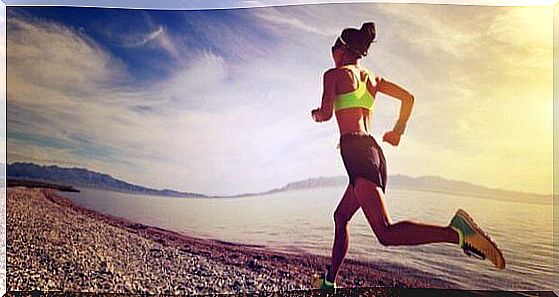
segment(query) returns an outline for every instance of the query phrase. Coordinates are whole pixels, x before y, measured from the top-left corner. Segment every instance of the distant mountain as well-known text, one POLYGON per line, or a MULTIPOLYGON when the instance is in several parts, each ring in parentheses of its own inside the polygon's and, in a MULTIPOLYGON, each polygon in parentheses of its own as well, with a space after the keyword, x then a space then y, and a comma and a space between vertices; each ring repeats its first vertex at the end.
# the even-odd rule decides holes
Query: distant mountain
POLYGON ((76 187, 87 187, 112 190, 123 192, 165 196, 182 197, 206 197, 205 195, 194 193, 182 192, 166 189, 160 190, 134 185, 118 179, 113 178, 109 175, 95 172, 82 168, 64 168, 53 165, 51 166, 42 166, 31 163, 14 163, 7 166, 7 173, 8 177, 61 184, 76 187))
POLYGON ((271 190, 264 193, 272 193, 286 191, 303 189, 312 188, 318 188, 338 186, 342 186, 348 182, 348 178, 344 176, 338 176, 334 177, 324 177, 312 178, 300 181, 293 182, 286 185, 280 188, 271 190))
MULTIPOLYGON (((31 163, 15 163, 7 165, 7 176, 16 178, 47 182, 77 187, 89 187, 112 190, 123 192, 154 195, 160 196, 187 197, 226 198, 253 196, 296 190, 316 188, 335 187, 343 188, 348 182, 348 178, 344 176, 324 177, 313 178, 289 183, 283 187, 263 192, 224 196, 212 196, 196 193, 182 192, 168 189, 158 190, 131 184, 114 178, 109 175, 95 172, 81 168, 64 168, 56 166, 42 166, 31 163)), ((477 197, 499 200, 545 204, 553 203, 552 195, 543 195, 523 192, 509 191, 481 186, 466 182, 450 180, 435 176, 425 176, 416 178, 403 175, 391 175, 388 181, 389 189, 394 188, 423 191, 436 192, 462 196, 477 197)))
MULTIPOLYGON (((435 176, 425 176, 416 178, 403 175, 391 175, 388 179, 388 183, 389 189, 393 188, 414 190, 436 192, 463 196, 478 197, 499 200, 522 202, 528 202, 542 204, 548 204, 552 203, 553 199, 552 195, 545 195, 523 192, 503 190, 481 186, 466 182, 450 180, 435 176)), ((290 183, 283 187, 266 192, 269 193, 310 188, 331 187, 342 187, 348 184, 348 178, 344 176, 337 176, 333 177, 326 177, 312 178, 300 181, 290 183)))
POLYGON ((491 188, 462 181, 450 180, 435 176, 426 176, 415 178, 403 175, 391 176, 391 182, 394 187, 407 188, 411 189, 446 193, 464 196, 476 197, 517 202, 526 202, 542 204, 550 204, 554 201, 552 194, 546 195, 525 192, 504 190, 495 188, 491 188))

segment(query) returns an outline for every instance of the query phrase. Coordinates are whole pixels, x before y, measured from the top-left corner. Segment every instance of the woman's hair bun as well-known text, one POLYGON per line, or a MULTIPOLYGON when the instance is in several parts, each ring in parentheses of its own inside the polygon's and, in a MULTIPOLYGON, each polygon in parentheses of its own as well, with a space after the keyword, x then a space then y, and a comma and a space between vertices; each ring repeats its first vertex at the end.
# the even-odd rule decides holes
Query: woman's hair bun
POLYGON ((366 56, 371 43, 375 40, 376 34, 375 22, 367 22, 362 25, 361 29, 351 28, 347 28, 343 30, 340 36, 337 40, 335 45, 342 46, 340 45, 345 45, 359 58, 366 56))
POLYGON ((376 36, 376 30, 375 23, 373 22, 366 22, 368 23, 363 23, 361 28, 360 31, 366 35, 370 41, 370 42, 374 41, 374 40, 376 36))

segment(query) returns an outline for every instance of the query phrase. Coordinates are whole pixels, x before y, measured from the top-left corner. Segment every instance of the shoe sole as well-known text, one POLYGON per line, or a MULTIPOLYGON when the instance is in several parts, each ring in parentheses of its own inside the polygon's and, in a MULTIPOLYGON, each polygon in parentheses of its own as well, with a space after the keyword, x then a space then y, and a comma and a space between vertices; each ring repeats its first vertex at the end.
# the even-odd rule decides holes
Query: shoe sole
MULTIPOLYGON (((468 213, 461 209, 459 209, 456 213, 463 217, 471 228, 475 230, 476 233, 480 235, 490 243, 492 247, 496 250, 499 256, 502 261, 503 265, 504 266, 500 267, 495 264, 496 267, 500 269, 504 269, 506 265, 506 262, 501 250, 499 249, 497 245, 492 239, 489 235, 488 235, 479 227, 477 225, 472 218, 468 213)), ((486 257, 487 259, 487 254, 486 257)))

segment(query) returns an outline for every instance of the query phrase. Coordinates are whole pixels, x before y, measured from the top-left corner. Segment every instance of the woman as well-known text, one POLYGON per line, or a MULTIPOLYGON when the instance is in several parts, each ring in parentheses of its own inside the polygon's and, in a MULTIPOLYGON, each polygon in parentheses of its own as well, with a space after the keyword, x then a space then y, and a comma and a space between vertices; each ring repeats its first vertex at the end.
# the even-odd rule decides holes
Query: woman
POLYGON ((406 245, 415 245, 442 242, 458 244, 467 255, 483 259, 488 258, 498 269, 505 268, 505 261, 501 252, 488 236, 475 224, 470 216, 464 210, 458 210, 447 227, 409 221, 391 222, 384 199, 387 182, 387 170, 383 153, 381 148, 370 134, 371 119, 376 95, 381 93, 401 101, 400 115, 392 131, 384 133, 383 140, 394 146, 398 145, 403 134, 414 103, 414 97, 400 86, 381 77, 376 77, 358 63, 366 54, 376 35, 375 23, 364 23, 360 29, 350 28, 344 29, 332 48, 332 54, 335 66, 324 73, 324 89, 321 107, 312 111, 311 115, 316 122, 328 121, 332 116, 334 109, 340 133, 340 149, 343 162, 349 176, 349 184, 341 200, 334 213, 335 231, 331 263, 327 272, 313 280, 313 286, 321 288, 334 288, 337 275, 348 249, 348 223, 355 212, 361 207, 367 220, 380 243, 385 246, 406 245))

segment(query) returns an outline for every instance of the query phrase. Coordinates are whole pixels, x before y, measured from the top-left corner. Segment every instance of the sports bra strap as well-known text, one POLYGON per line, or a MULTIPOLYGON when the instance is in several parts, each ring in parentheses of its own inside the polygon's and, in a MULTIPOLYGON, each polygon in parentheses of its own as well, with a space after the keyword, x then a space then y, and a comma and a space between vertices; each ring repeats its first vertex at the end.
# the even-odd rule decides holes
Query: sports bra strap
POLYGON ((357 90, 360 86, 360 81, 361 83, 360 78, 360 74, 358 77, 357 74, 352 70, 351 70, 353 75, 356 77, 357 83, 357 90))
POLYGON ((365 68, 362 69, 365 70, 364 76, 365 80, 361 80, 361 76, 362 72, 360 70, 358 76, 353 69, 353 67, 341 66, 351 71, 353 75, 357 78, 357 87, 355 90, 345 93, 341 94, 337 94, 335 99, 334 106, 335 111, 347 108, 360 107, 372 110, 374 106, 374 97, 368 90, 367 85, 369 78, 370 72, 365 68))
MULTIPOLYGON (((348 69, 349 69, 356 78, 357 80, 357 89, 359 89, 362 81, 361 80, 361 72, 359 72, 359 76, 356 74, 354 70, 347 67, 345 68, 348 69)), ((363 82, 365 83, 365 87, 367 87, 367 85, 369 73, 368 69, 365 69, 365 78, 363 82)), ((364 117, 364 122, 365 130, 367 133, 371 133, 370 132, 368 129, 367 121, 367 117, 364 117)))

